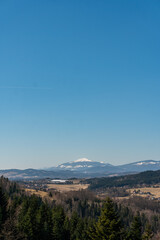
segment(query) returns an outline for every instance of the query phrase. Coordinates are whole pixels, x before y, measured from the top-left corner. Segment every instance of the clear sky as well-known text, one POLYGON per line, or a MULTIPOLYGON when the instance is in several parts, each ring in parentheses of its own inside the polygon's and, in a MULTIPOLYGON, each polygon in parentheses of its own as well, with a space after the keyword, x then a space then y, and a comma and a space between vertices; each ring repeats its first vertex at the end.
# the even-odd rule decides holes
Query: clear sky
POLYGON ((148 159, 160 160, 160 0, 143 0, 139 1, 117 0, 68 0, 23 0, 0 0, 0 168, 37 168, 54 166, 63 162, 71 161, 84 157, 97 161, 104 161, 115 165, 148 159))

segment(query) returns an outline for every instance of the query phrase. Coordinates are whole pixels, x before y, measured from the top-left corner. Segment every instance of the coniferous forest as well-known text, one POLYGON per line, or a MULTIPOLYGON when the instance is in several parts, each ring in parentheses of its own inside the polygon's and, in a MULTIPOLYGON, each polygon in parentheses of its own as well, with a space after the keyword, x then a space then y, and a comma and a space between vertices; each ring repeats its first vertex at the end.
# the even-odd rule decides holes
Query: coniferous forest
POLYGON ((132 199, 132 202, 124 203, 116 202, 107 197, 105 200, 101 200, 95 197, 89 192, 81 191, 67 197, 59 196, 61 201, 51 201, 43 200, 39 197, 35 195, 28 195, 14 182, 10 182, 8 179, 1 177, 0 182, 0 239, 5 240, 69 240, 97 240, 101 239, 112 240, 139 240, 160 239, 160 224, 159 205, 153 204, 153 202, 151 207, 143 202, 140 206, 142 199, 132 199), (146 207, 142 209, 141 205, 146 207))

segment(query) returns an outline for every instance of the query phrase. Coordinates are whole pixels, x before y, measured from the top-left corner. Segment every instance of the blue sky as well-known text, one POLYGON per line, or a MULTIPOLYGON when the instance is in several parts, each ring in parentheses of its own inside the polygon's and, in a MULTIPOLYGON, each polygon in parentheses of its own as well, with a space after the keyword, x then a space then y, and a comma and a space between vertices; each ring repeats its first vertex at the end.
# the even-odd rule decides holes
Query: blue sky
POLYGON ((112 1, 76 0, 70 1, 32 0, 22 1, 18 0, 10 1, 1 0, 0 5, 0 154, 1 168, 40 168, 46 166, 51 166, 84 157, 97 161, 104 161, 115 165, 147 159, 160 160, 160 48, 160 2, 143 0, 139 1, 117 0, 112 1))

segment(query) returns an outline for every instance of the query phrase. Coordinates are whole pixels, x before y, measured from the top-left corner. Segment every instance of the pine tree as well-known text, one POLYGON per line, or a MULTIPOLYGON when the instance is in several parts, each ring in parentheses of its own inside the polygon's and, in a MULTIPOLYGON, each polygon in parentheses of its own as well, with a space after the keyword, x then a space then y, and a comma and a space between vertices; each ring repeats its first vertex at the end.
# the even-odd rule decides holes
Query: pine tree
POLYGON ((64 240, 65 238, 65 231, 64 227, 65 219, 65 214, 63 208, 59 207, 58 207, 54 209, 53 212, 53 218, 52 216, 53 222, 53 239, 56 240, 64 240))
POLYGON ((132 223, 131 228, 129 235, 129 238, 127 239, 136 240, 142 240, 142 228, 141 217, 139 212, 137 212, 136 217, 135 215, 132 223))
POLYGON ((72 240, 76 239, 76 233, 77 235, 76 231, 79 220, 78 214, 75 212, 73 212, 73 213, 70 220, 70 235, 71 233, 70 239, 72 240))
POLYGON ((104 240, 118 240, 122 239, 122 228, 121 223, 117 214, 117 213, 114 208, 114 204, 111 199, 107 198, 107 199, 104 205, 97 223, 95 225, 92 229, 89 234, 90 239, 97 240, 101 239, 104 240))

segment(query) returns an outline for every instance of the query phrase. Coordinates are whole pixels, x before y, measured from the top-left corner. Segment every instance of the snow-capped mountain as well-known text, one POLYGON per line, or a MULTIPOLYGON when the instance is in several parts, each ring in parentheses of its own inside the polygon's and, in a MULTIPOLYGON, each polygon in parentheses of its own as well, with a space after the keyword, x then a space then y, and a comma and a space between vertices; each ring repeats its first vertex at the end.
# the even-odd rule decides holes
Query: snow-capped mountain
POLYGON ((73 161, 61 164, 57 166, 57 169, 64 170, 76 171, 81 172, 87 173, 100 172, 104 172, 108 173, 109 172, 113 172, 117 171, 116 168, 120 168, 107 163, 95 161, 90 160, 86 158, 83 158, 73 161))
POLYGON ((61 169, 66 169, 64 170, 68 169, 74 171, 76 170, 77 171, 95 167, 96 166, 100 166, 104 167, 105 165, 105 164, 98 162, 93 161, 86 158, 83 158, 73 161, 61 164, 57 166, 57 168, 63 170, 61 169))
POLYGON ((143 171, 154 170, 152 171, 156 170, 159 170, 160 168, 160 161, 150 160, 143 160, 145 161, 141 161, 128 164, 122 165, 119 167, 123 168, 124 171, 141 172, 143 171))
POLYGON ((88 173, 93 175, 94 172, 95 176, 98 174, 99 175, 118 174, 128 173, 141 172, 149 170, 159 170, 160 168, 160 161, 150 160, 146 160, 137 162, 133 162, 133 163, 116 166, 106 163, 103 162, 93 161, 86 158, 82 158, 74 161, 64 163, 57 166, 58 167, 50 168, 49 170, 59 171, 66 170, 73 172, 76 172, 88 174, 88 173))
POLYGON ((58 165, 57 168, 63 170, 61 169, 66 169, 64 170, 68 169, 73 171, 76 170, 76 171, 81 170, 85 168, 90 168, 91 166, 91 168, 95 166, 95 163, 97 166, 97 163, 99 164, 99 162, 95 162, 93 162, 93 161, 86 158, 82 158, 71 162, 69 162, 62 164, 58 165))

